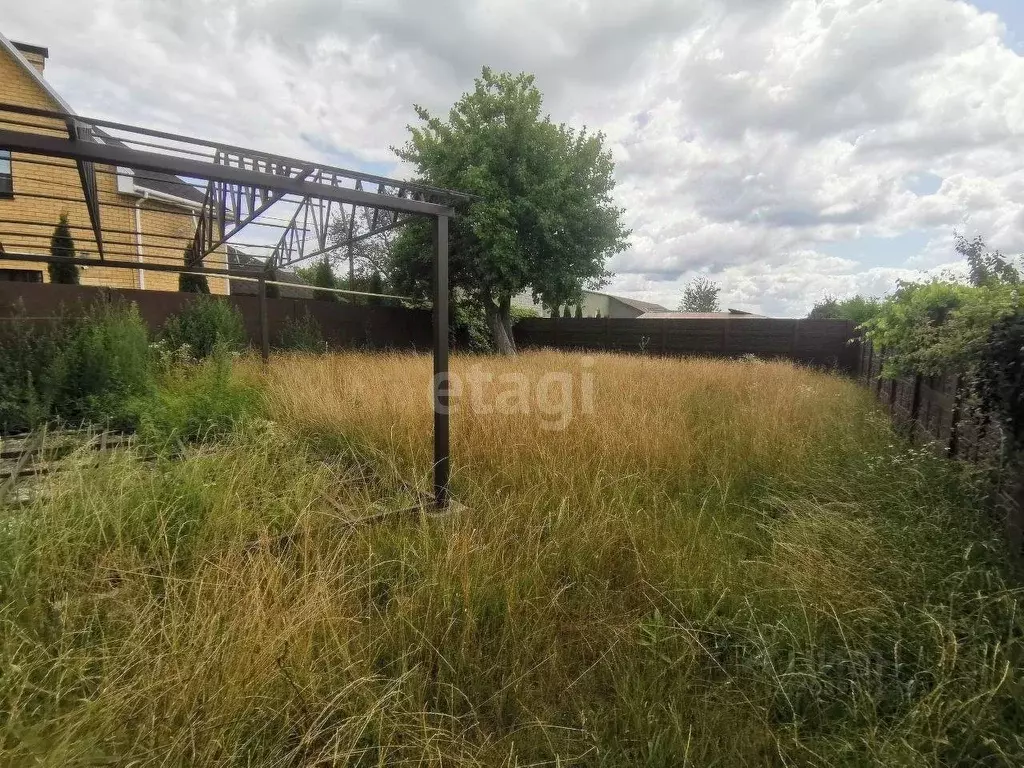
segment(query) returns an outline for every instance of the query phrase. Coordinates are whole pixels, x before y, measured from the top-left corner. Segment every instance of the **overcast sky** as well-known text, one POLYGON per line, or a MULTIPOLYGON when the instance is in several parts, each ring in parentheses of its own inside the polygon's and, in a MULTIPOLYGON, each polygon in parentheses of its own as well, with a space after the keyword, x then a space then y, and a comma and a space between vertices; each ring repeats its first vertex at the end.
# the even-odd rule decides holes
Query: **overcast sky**
POLYGON ((617 196, 634 231, 631 247, 608 264, 616 274, 607 291, 677 307, 683 284, 700 271, 721 282, 727 306, 781 315, 800 315, 824 294, 883 293, 903 278, 954 263, 952 232, 980 233, 1003 252, 1024 253, 1024 1, 1015 0, 631 0, 35 0, 0 0, 0 25, 9 38, 50 47, 47 77, 76 111, 389 174, 402 173, 388 147, 403 142, 414 102, 444 112, 484 66, 535 73, 553 119, 605 131, 617 163, 617 196))

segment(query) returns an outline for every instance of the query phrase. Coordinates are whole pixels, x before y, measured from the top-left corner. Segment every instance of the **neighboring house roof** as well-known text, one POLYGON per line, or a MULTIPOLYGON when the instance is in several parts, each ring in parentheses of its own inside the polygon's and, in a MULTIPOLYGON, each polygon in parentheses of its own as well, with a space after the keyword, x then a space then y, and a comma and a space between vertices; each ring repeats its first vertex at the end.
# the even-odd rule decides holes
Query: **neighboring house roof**
POLYGON ((659 312, 646 312, 637 319, 723 319, 727 318, 742 319, 746 318, 753 319, 764 319, 764 316, 754 314, 738 310, 729 309, 725 312, 707 313, 681 312, 673 312, 669 311, 659 312))
MULTIPOLYGON (((118 188, 120 193, 142 195, 146 192, 156 193, 161 199, 168 198, 192 208, 201 208, 205 198, 205 194, 179 177, 171 174, 124 168, 118 168, 119 176, 132 179, 132 190, 118 188)), ((102 142, 113 146, 128 147, 125 143, 100 128, 95 128, 94 132, 102 142)))
POLYGON ((638 310, 642 312, 669 312, 667 308, 657 304, 608 294, 609 297, 618 301, 630 307, 638 310))
MULTIPOLYGON (((276 282, 289 283, 293 285, 278 285, 278 294, 282 298, 310 299, 313 295, 312 288, 295 272, 279 269, 275 273, 276 282)), ((237 248, 228 246, 228 266, 234 268, 242 268, 261 269, 265 266, 263 261, 237 248)), ((258 295, 258 283, 250 280, 231 278, 230 283, 230 295, 258 295)))
MULTIPOLYGON (((118 169, 121 175, 132 177, 134 192, 119 188, 120 193, 143 195, 137 190, 145 190, 163 197, 178 198, 167 202, 179 202, 191 207, 198 208, 202 205, 205 195, 176 176, 146 171, 131 171, 127 169, 118 169)), ((37 52, 48 58, 48 48, 20 43, 15 44, 0 32, 0 49, 5 50, 8 54, 56 104, 64 112, 74 115, 75 111, 48 82, 45 78, 28 60, 19 48, 37 52)), ((127 146, 122 142, 96 127, 95 132, 102 142, 118 146, 127 146)))

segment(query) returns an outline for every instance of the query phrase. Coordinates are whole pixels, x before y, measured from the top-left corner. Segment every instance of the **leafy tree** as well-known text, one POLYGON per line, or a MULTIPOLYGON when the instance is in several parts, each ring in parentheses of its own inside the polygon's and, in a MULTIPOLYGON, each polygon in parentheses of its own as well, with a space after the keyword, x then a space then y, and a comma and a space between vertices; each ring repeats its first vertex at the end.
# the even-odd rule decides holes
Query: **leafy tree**
MULTIPOLYGON (((64 259, 74 259, 76 254, 74 241, 71 236, 67 213, 62 213, 51 237, 50 252, 52 257, 64 259)), ((67 261, 48 264, 48 272, 51 283, 68 284, 79 284, 79 269, 76 265, 67 261)))
POLYGON ((918 283, 901 282, 895 293, 881 304, 876 315, 862 324, 866 334, 876 347, 885 349, 888 354, 884 374, 888 376, 910 373, 936 375, 954 372, 972 374, 989 340, 992 329, 1009 318, 1024 312, 1024 298, 1020 289, 1020 273, 1010 260, 998 253, 987 253, 981 237, 969 242, 959 234, 955 236, 956 251, 966 258, 970 271, 968 284, 939 279, 918 283))
MULTIPOLYGON (((366 284, 366 292, 374 294, 385 294, 385 287, 383 277, 379 271, 375 270, 371 272, 366 284)), ((369 305, 383 305, 387 300, 383 299, 378 296, 367 297, 369 305)))
POLYGON ((599 308, 596 312, 596 318, 600 319, 602 316, 600 311, 599 308))
MULTIPOLYGON (((200 294, 210 294, 210 290, 206 274, 179 273, 179 291, 184 292, 200 294)), ((201 264, 195 253, 194 242, 189 242, 184 251, 184 263, 186 267, 193 267, 201 264)))
MULTIPOLYGON (((412 164, 426 182, 475 194, 477 198, 459 207, 458 216, 451 222, 449 280, 484 309, 498 352, 515 353, 510 314, 512 297, 529 287, 546 306, 555 307, 578 299, 583 287, 600 287, 606 280, 605 259, 625 247, 629 233, 621 223, 622 210, 613 205, 611 195, 614 184, 612 154, 604 148, 604 136, 555 124, 542 113, 542 96, 531 75, 498 74, 485 67, 472 92, 464 94, 449 112, 447 122, 416 106, 422 125, 410 128, 411 136, 405 147, 395 150, 400 158, 412 164)), ((393 245, 396 281, 405 291, 429 292, 432 257, 432 233, 429 224, 407 227, 393 245)))
POLYGON ((958 232, 955 236, 955 250, 968 261, 970 283, 975 286, 982 286, 1000 283, 1004 284, 1017 285, 1021 283, 1021 272, 1010 260, 998 251, 988 252, 982 237, 978 236, 970 242, 958 232))
POLYGON ((860 326, 880 312, 881 304, 879 299, 865 297, 858 294, 850 298, 840 301, 830 295, 816 303, 808 315, 808 319, 821 320, 829 319, 850 321, 860 326))
POLYGON ((568 304, 566 304, 563 309, 563 313, 562 318, 571 318, 572 314, 570 308, 568 304))
POLYGON ((686 287, 678 311, 700 313, 711 313, 720 311, 718 296, 721 290, 719 285, 705 276, 702 275, 691 281, 686 287))

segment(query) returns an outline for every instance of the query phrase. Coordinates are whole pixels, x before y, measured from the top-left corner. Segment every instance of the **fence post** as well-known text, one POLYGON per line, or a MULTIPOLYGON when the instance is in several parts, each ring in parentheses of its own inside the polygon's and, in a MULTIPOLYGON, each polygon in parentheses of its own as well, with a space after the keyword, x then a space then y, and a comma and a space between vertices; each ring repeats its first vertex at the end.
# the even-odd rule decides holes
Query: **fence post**
POLYGON ((879 357, 879 373, 877 378, 876 393, 876 398, 880 398, 881 394, 883 378, 882 376, 882 372, 884 365, 885 360, 884 351, 879 357))
POLYGON ((722 357, 728 357, 728 353, 730 338, 730 320, 726 318, 721 321, 723 325, 722 342, 722 357))
POLYGON ((863 363, 863 354, 862 357, 862 367, 863 365, 862 376, 865 384, 869 386, 871 377, 874 353, 874 347, 872 342, 869 340, 866 342, 867 346, 867 362, 865 366, 863 363))
POLYGON ((958 374, 955 378, 955 383, 951 416, 950 433, 948 448, 948 455, 951 457, 956 457, 958 453, 959 443, 959 426, 961 419, 961 380, 958 374))
POLYGON ((261 274, 258 280, 259 314, 259 321, 261 341, 261 351, 264 364, 269 361, 270 351, 266 287, 266 279, 265 275, 261 274))
POLYGON ((923 376, 918 373, 914 379, 914 385, 909 422, 909 436, 912 443, 918 430, 918 421, 920 412, 921 398, 923 382, 923 376))
POLYGON ((610 325, 610 316, 605 318, 604 339, 604 348, 606 352, 611 350, 610 337, 611 330, 610 325))

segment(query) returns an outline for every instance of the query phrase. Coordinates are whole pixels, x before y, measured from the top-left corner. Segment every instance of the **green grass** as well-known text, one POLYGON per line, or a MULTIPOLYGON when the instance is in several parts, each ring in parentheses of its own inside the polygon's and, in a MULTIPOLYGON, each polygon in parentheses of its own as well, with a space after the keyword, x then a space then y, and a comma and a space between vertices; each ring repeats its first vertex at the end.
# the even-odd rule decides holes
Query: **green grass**
MULTIPOLYGON (((1020 597, 998 532, 962 471, 896 439, 868 394, 849 382, 783 365, 598 357, 594 413, 578 412, 564 431, 542 430, 536 413, 482 416, 463 406, 453 416, 457 513, 352 527, 349 518, 407 506, 430 482, 429 360, 418 356, 277 357, 267 374, 243 362, 228 385, 263 389, 258 403, 232 411, 231 426, 153 460, 149 444, 51 478, 45 494, 26 506, 5 509, 0 527, 0 763, 11 765, 722 765, 1020 765, 1024 760, 1020 597)), ((459 372, 481 362, 497 373, 577 370, 579 357, 539 352, 513 360, 457 358, 459 372)))

